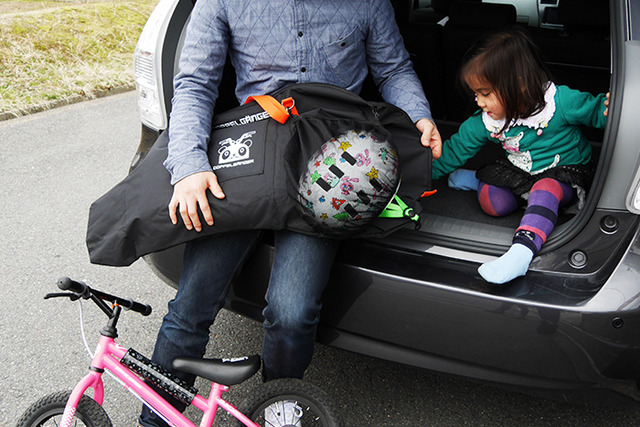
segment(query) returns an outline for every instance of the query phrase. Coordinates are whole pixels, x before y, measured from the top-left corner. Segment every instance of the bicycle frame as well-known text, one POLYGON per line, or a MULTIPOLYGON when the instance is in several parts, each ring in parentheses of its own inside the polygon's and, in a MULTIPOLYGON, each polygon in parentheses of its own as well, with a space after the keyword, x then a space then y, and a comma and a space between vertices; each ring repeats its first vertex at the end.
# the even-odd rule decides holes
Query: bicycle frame
MULTIPOLYGON (((112 337, 101 335, 97 348, 90 367, 90 371, 74 388, 65 408, 62 420, 61 427, 70 427, 77 406, 82 396, 88 388, 93 388, 93 398, 98 404, 102 405, 104 398, 104 388, 101 376, 106 368, 123 383, 124 387, 153 408, 164 417, 172 425, 179 427, 190 427, 195 425, 171 405, 129 369, 119 362, 127 352, 125 348, 117 344, 112 337)), ((222 399, 222 393, 229 390, 230 387, 213 382, 209 399, 207 399, 197 393, 192 403, 196 407, 203 412, 200 427, 212 427, 218 407, 222 408, 245 425, 251 427, 260 427, 231 404, 222 399)))

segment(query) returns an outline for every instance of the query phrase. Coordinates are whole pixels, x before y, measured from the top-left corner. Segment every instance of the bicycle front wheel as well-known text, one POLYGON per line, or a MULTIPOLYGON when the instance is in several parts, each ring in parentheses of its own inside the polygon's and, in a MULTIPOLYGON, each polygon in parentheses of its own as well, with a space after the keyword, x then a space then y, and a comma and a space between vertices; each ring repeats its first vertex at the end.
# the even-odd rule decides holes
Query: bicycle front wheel
MULTIPOLYGON (((20 418, 15 426, 19 427, 52 427, 60 425, 64 410, 71 391, 62 391, 43 397, 30 406, 20 418)), ((103 408, 96 402, 88 396, 83 395, 78 405, 71 425, 80 427, 84 426, 89 427, 112 427, 112 424, 103 408)))
POLYGON ((286 426, 323 427, 339 427, 343 425, 336 406, 324 391, 310 383, 297 379, 287 379, 275 380, 262 384, 250 392, 239 407, 240 411, 247 415, 251 420, 261 426, 274 427, 286 426))

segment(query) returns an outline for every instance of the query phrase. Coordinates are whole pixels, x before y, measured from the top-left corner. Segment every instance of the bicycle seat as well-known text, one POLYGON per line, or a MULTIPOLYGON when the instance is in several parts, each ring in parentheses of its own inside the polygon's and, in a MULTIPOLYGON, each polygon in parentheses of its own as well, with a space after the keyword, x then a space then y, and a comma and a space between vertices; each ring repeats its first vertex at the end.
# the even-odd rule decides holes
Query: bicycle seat
POLYGON ((261 358, 257 355, 235 359, 208 359, 186 358, 176 358, 173 362, 173 369, 186 373, 193 374, 220 384, 229 386, 241 383, 255 374, 259 369, 261 365, 261 358))

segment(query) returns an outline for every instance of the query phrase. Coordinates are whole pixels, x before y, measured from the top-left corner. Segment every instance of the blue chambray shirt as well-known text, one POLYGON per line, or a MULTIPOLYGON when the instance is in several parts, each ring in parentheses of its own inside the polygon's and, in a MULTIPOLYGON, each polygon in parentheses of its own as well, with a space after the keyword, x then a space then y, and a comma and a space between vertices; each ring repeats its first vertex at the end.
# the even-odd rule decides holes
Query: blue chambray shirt
POLYGON ((407 112, 414 122, 422 118, 432 119, 428 102, 413 68, 394 19, 394 12, 389 0, 198 0, 192 12, 179 65, 180 69, 174 80, 174 96, 169 131, 169 151, 165 166, 172 175, 172 184, 193 173, 212 170, 206 153, 210 135, 213 109, 216 101, 225 59, 229 55, 237 75, 236 96, 241 104, 250 96, 271 93, 291 84, 309 82, 328 83, 359 93, 369 69, 384 99, 407 112))

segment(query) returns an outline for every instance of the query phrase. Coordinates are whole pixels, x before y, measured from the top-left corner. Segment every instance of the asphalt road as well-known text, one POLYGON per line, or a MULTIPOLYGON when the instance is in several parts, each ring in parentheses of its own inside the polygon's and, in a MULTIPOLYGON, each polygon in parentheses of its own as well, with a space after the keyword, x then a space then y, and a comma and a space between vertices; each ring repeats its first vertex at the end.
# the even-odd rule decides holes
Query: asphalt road
MULTIPOLYGON (((125 176, 139 138, 140 126, 134 92, 57 109, 0 123, 0 163, 2 214, 0 232, 0 426, 11 426, 28 405, 42 395, 71 388, 85 374, 89 360, 81 343, 77 305, 63 300, 43 300, 44 295, 55 290, 56 279, 66 275, 107 291, 151 304, 155 310, 149 318, 127 312, 120 324, 120 343, 150 356, 157 330, 173 290, 160 281, 141 260, 126 268, 110 268, 90 264, 84 242, 89 205, 125 176)), ((354 354, 319 345, 306 378, 322 387, 338 401, 350 426, 631 426, 640 424, 640 406, 607 407, 551 401, 354 354)), ((224 357, 259 353, 262 334, 260 325, 224 310, 214 325, 207 357, 224 357)), ((106 409, 115 426, 134 426, 140 404, 110 379, 106 378, 106 409)), ((104 323, 104 316, 93 305, 84 304, 85 327, 91 347, 95 345, 98 331, 104 323)), ((233 389, 226 397, 235 402, 260 379, 256 376, 246 383, 233 389)), ((198 383, 200 390, 205 392, 207 384, 198 383)))

